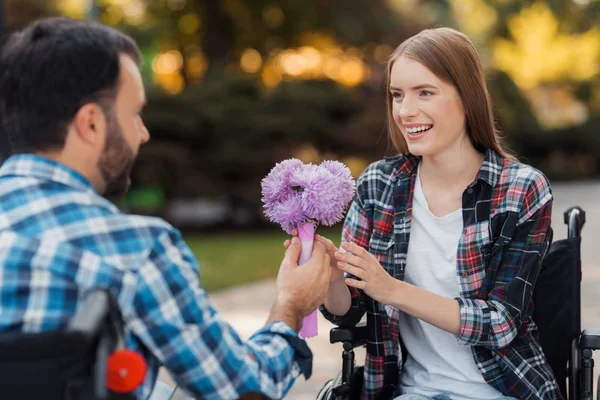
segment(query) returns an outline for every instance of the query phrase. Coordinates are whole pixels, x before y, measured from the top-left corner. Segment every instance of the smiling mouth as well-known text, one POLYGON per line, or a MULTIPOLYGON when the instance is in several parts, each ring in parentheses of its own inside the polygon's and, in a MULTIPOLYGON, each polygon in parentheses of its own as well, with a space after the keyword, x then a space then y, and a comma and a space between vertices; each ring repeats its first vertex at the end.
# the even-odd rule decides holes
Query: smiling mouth
POLYGON ((417 137, 422 135, 432 129, 433 125, 424 125, 419 127, 413 128, 405 128, 406 131, 408 135, 409 136, 413 137, 417 137))

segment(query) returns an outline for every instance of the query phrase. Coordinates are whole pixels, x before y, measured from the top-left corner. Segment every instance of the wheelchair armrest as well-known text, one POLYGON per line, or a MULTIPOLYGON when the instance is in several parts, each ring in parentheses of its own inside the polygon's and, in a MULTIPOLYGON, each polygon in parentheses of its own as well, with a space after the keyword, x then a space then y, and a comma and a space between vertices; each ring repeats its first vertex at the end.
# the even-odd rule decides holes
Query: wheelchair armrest
POLYGON ((600 349, 600 330, 583 330, 580 340, 580 344, 579 346, 581 350, 588 349, 592 350, 596 350, 600 349))
POLYGON ((331 329, 330 334, 330 343, 349 342, 351 343, 353 348, 359 347, 365 344, 367 339, 367 328, 366 323, 360 323, 353 327, 345 327, 343 326, 331 329))
POLYGON ((106 324, 108 318, 110 305, 109 300, 109 293, 104 290, 95 290, 86 295, 82 305, 73 317, 68 323, 67 330, 73 332, 77 332, 91 339, 99 335, 100 331, 106 324))
POLYGON ((121 332, 115 321, 110 320, 116 316, 111 313, 111 307, 115 307, 111 293, 105 289, 94 289, 85 295, 83 303, 69 323, 67 327, 67 331, 78 336, 88 343, 95 343, 96 347, 95 352, 95 359, 92 371, 92 376, 93 391, 95 398, 104 399, 109 397, 109 391, 106 385, 107 379, 108 358, 119 342, 123 340, 121 332))

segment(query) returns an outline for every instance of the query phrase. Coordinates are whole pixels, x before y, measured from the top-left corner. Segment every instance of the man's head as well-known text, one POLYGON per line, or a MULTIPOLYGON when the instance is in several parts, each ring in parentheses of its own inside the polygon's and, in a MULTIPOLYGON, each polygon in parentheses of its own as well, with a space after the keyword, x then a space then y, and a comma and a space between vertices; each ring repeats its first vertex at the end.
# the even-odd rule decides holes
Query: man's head
POLYGON ((73 168, 89 179, 99 192, 107 195, 124 193, 129 186, 131 167, 141 145, 149 140, 149 135, 139 115, 146 101, 143 84, 138 66, 141 61, 139 49, 131 38, 107 26, 64 18, 49 18, 38 21, 11 36, 3 48, 0 58, 0 113, 4 129, 7 133, 14 153, 38 153, 60 161, 73 168))

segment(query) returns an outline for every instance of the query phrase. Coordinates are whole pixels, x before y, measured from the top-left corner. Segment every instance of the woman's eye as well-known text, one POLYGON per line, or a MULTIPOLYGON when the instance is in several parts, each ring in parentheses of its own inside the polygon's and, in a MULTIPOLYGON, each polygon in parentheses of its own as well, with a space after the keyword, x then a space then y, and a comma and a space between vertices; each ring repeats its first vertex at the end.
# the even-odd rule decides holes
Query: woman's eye
POLYGON ((425 96, 425 97, 433 95, 433 93, 429 91, 421 91, 421 96, 425 96))
POLYGON ((399 99, 397 98, 402 98, 402 94, 397 92, 393 92, 395 93, 392 93, 393 98, 399 99))

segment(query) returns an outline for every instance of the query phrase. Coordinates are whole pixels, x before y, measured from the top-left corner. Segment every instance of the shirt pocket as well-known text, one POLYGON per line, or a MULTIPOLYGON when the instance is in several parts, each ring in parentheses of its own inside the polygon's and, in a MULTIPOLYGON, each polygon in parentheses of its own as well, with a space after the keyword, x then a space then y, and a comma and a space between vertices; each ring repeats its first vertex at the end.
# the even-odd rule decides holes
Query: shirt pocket
POLYGON ((394 260, 394 245, 395 243, 392 235, 388 235, 377 231, 373 231, 369 244, 369 251, 389 274, 398 280, 398 269, 395 265, 394 260))
POLYGON ((490 222, 486 220, 466 227, 460 240, 457 257, 457 268, 459 275, 461 286, 461 292, 463 295, 468 293, 472 294, 480 289, 487 270, 487 265, 490 258, 492 242, 490 231, 490 222))

